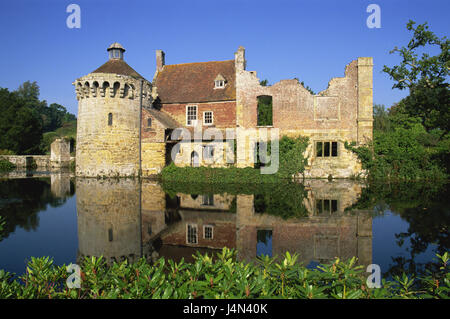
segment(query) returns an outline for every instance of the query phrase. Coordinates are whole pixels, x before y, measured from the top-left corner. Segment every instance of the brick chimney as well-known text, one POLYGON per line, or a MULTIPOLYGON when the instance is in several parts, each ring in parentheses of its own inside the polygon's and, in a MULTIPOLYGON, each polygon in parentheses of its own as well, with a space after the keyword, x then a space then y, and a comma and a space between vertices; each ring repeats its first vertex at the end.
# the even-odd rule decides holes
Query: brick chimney
POLYGON ((164 51, 160 50, 156 50, 156 60, 157 72, 160 72, 165 64, 165 55, 164 51))

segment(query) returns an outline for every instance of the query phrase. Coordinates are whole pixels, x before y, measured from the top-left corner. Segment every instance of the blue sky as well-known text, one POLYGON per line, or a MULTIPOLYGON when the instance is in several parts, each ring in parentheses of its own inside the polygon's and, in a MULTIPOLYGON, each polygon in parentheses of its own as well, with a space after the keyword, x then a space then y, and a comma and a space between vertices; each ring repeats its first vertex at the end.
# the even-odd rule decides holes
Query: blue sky
POLYGON ((388 54, 394 46, 405 46, 411 37, 405 27, 409 18, 419 23, 428 22, 430 29, 440 37, 447 36, 450 28, 450 1, 432 1, 401 0, 284 1, 242 0, 202 1, 198 0, 184 1, 44 0, 40 1, 24 0, 2 0, 0 4, 0 30, 2 43, 0 53, 0 86, 13 90, 26 80, 37 81, 41 89, 41 99, 65 105, 71 113, 77 114, 77 103, 72 83, 76 78, 88 74, 107 60, 106 48, 113 42, 117 41, 125 47, 125 61, 150 81, 153 77, 155 66, 155 49, 163 49, 166 54, 166 64, 170 64, 233 59, 236 50, 240 44, 246 48, 247 69, 256 71, 260 79, 268 79, 271 84, 283 79, 298 77, 317 92, 326 89, 329 79, 343 76, 345 65, 360 56, 372 56, 374 60, 374 102, 389 106, 401 99, 407 93, 391 89, 393 83, 386 74, 382 72, 383 65, 393 66, 400 61, 398 56, 388 54), (69 29, 66 25, 66 7, 73 2, 81 7, 81 29, 69 29), (369 29, 366 25, 367 14, 366 9, 373 2, 381 7, 381 29, 369 29))

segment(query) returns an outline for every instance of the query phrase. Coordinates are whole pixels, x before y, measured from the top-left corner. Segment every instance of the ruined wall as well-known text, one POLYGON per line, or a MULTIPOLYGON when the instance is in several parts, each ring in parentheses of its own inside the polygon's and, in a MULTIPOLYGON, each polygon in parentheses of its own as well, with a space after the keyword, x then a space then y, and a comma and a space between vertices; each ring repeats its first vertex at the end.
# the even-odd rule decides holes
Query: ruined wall
MULTIPOLYGON (((257 113, 258 97, 263 95, 272 96, 273 125, 269 127, 279 128, 281 136, 306 136, 310 138, 310 146, 305 154, 308 158, 307 177, 316 177, 325 178, 331 175, 338 178, 344 178, 363 173, 361 165, 354 154, 344 148, 344 141, 364 143, 372 139, 372 96, 373 92, 372 83, 372 71, 373 67, 372 58, 358 58, 347 65, 345 69, 345 76, 332 79, 329 83, 328 88, 316 95, 312 95, 296 80, 283 80, 271 86, 261 86, 255 72, 246 71, 244 65, 238 61, 244 59, 244 52, 238 50, 236 54, 237 124, 241 129, 241 135, 246 134, 246 130, 257 128, 257 113), (338 157, 317 158, 316 142, 334 141, 338 143, 338 157)), ((238 149, 243 147, 246 153, 251 153, 254 145, 241 137, 241 143, 238 142, 238 149)), ((238 167, 253 166, 251 162, 243 158, 238 158, 238 167)))
MULTIPOLYGON (((99 73, 93 73, 82 78, 78 79, 75 83, 79 105, 77 127, 76 170, 77 176, 137 176, 139 172, 139 155, 140 93, 140 81, 132 77, 119 75, 99 73), (109 114, 112 114, 112 123, 109 123, 109 114)), ((143 105, 149 105, 151 101, 151 84, 145 80, 143 94, 143 105)))
POLYGON ((359 258, 359 263, 366 266, 372 262, 372 218, 369 211, 344 211, 351 205, 355 203, 361 194, 362 185, 354 182, 343 183, 329 182, 314 180, 307 187, 309 191, 304 203, 309 212, 309 217, 301 218, 293 218, 285 220, 277 216, 266 214, 255 213, 253 195, 237 195, 237 234, 236 247, 238 251, 238 257, 242 260, 255 260, 257 252, 257 232, 261 229, 272 230, 272 255, 282 256, 288 251, 292 253, 299 253, 300 261, 307 264, 312 261, 319 262, 327 262, 337 257, 345 259, 355 256, 359 258), (338 201, 337 211, 332 212, 317 212, 316 207, 317 200, 325 199, 334 199, 338 201))
POLYGON ((53 167, 68 167, 70 163, 70 142, 67 140, 63 138, 57 138, 51 145, 51 154, 50 159, 53 167))

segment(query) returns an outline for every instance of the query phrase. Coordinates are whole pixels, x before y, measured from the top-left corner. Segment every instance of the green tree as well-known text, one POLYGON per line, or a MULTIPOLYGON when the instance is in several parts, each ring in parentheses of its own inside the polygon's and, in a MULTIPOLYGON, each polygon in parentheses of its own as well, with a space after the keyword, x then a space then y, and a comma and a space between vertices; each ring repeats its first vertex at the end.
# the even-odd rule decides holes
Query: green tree
POLYGON ((40 153, 39 147, 42 137, 42 126, 37 112, 31 108, 26 106, 26 101, 17 92, 10 92, 6 89, 0 89, 0 112, 2 115, 0 118, 0 136, 3 136, 0 140, 0 149, 5 149, 10 150, 18 154, 40 153))
POLYGON ((384 105, 380 104, 374 104, 373 109, 373 116, 374 120, 373 125, 374 130, 387 131, 390 129, 390 123, 389 114, 384 105))
POLYGON ((402 100, 404 110, 411 116, 420 118, 424 126, 428 131, 434 129, 440 129, 443 135, 448 134, 450 127, 450 117, 449 112, 450 104, 450 96, 448 80, 450 69, 450 59, 449 46, 450 42, 446 37, 438 38, 433 32, 429 31, 427 23, 422 24, 415 26, 415 22, 410 20, 407 24, 407 29, 413 32, 412 38, 407 45, 401 48, 396 47, 389 53, 397 53, 402 59, 401 63, 393 67, 389 67, 385 65, 383 71, 387 73, 395 82, 393 87, 401 90, 409 89, 409 96, 402 100), (430 52, 437 50, 438 54, 432 56, 430 52), (423 52, 420 57, 419 52, 423 52))

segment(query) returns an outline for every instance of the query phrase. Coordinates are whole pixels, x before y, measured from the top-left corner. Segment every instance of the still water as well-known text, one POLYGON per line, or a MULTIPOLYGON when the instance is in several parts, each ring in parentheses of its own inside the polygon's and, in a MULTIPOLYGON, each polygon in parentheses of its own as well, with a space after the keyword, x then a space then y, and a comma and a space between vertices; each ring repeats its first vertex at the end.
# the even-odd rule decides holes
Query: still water
POLYGON ((214 253, 225 246, 236 249, 240 260, 253 260, 259 255, 279 256, 287 252, 298 253, 301 262, 311 267, 337 258, 346 259, 356 255, 361 265, 378 264, 385 276, 390 276, 402 269, 419 272, 433 264, 435 254, 450 250, 449 234, 450 212, 448 185, 416 183, 371 185, 347 180, 308 180, 301 184, 239 185, 179 184, 162 184, 153 180, 115 179, 87 179, 71 177, 69 173, 61 173, 37 176, 17 173, 14 177, 0 179, 0 214, 6 222, 0 241, 0 269, 19 274, 24 273, 26 262, 33 256, 52 256, 56 264, 78 263, 85 256, 103 256, 109 261, 146 257, 150 261, 162 257, 178 260, 182 258, 190 262, 195 251, 214 253))

